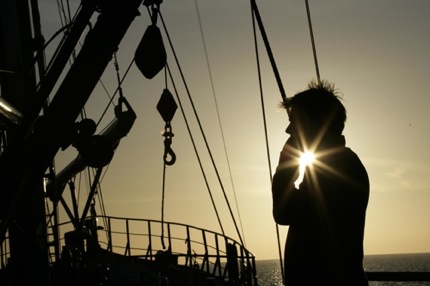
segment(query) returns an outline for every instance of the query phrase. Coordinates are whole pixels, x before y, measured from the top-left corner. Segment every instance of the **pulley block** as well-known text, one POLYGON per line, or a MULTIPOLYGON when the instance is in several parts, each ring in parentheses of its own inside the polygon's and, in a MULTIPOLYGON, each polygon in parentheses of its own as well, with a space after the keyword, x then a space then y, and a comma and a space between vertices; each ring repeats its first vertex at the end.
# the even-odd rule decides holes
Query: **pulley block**
POLYGON ((142 38, 135 52, 135 62, 137 66, 142 73, 146 78, 151 79, 161 71, 166 64, 167 57, 161 34, 160 29, 154 24, 149 25, 142 38))

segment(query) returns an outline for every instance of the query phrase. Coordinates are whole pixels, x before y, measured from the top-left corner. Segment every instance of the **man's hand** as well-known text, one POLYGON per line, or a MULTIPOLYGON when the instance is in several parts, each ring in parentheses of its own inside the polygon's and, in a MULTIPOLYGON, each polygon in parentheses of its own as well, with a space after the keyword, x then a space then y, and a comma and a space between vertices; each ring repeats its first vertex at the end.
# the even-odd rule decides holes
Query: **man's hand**
POLYGON ((290 136, 284 145, 284 146, 280 154, 279 160, 279 164, 292 163, 293 163, 292 160, 296 160, 299 156, 298 141, 295 137, 291 136, 290 136))

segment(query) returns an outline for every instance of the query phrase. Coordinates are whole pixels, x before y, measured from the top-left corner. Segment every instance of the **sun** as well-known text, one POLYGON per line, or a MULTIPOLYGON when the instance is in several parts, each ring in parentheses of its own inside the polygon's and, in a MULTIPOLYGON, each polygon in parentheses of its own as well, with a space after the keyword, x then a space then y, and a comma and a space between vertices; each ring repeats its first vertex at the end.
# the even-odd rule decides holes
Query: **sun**
POLYGON ((315 160, 315 156, 313 152, 309 151, 305 151, 300 155, 299 162, 299 175, 297 179, 294 183, 296 189, 299 189, 300 183, 303 181, 305 170, 307 166, 311 166, 315 160))
POLYGON ((301 168, 312 165, 315 160, 315 156, 313 152, 307 151, 303 153, 302 153, 299 160, 300 165, 300 169, 301 168))

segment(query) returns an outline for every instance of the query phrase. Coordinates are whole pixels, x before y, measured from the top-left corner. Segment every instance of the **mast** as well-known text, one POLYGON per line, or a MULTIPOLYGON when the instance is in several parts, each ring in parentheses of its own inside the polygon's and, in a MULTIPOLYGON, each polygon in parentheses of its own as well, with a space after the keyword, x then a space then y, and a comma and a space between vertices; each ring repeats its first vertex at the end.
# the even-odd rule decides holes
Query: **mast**
MULTIPOLYGON (((36 91, 36 75, 33 66, 33 56, 37 46, 41 44, 40 40, 33 37, 29 3, 25 1, 3 0, 0 4, 0 66, 2 70, 0 74, 1 96, 15 108, 20 112, 30 108, 30 104, 35 97, 36 91)), ((35 284, 40 285, 48 285, 48 270, 47 249, 45 237, 46 232, 44 226, 45 222, 44 203, 44 197, 41 178, 29 176, 27 181, 33 185, 29 189, 26 197, 16 209, 16 214, 9 228, 9 239, 11 263, 10 272, 12 277, 14 272, 18 273, 17 277, 27 277, 15 280, 15 284, 23 283, 27 285, 35 284), (31 279, 32 283, 25 283, 31 279)), ((1 204, 0 219, 3 227, 6 217, 6 204, 11 204, 5 183, 7 176, 16 176, 16 172, 8 173, 0 172, 0 181, 1 185, 0 200, 1 204)), ((7 145, 9 140, 16 132, 20 119, 8 125, 3 137, 2 145, 7 145)), ((7 110, 12 110, 8 106, 7 110)))
MULTIPOLYGON (((14 245, 11 254, 11 283, 21 285, 49 285, 48 274, 46 244, 46 237, 40 235, 45 233, 44 194, 42 185, 44 174, 60 148, 71 143, 75 122, 81 111, 131 23, 138 14, 138 8, 143 0, 132 0, 128 1, 112 0, 98 7, 101 12, 93 29, 89 32, 81 49, 73 65, 64 79, 44 115, 33 122, 32 116, 39 114, 40 110, 33 110, 25 108, 23 123, 17 129, 14 137, 7 146, 0 158, 1 189, 0 234, 0 243, 4 240, 7 229, 14 245), (27 232, 23 233, 22 228, 24 221, 27 232), (26 210, 34 208, 34 213, 26 210)), ((9 14, 11 10, 3 7, 8 5, 25 13, 29 17, 27 1, 3 0, 0 11, 5 11, 2 15, 2 21, 7 21, 3 14, 9 14), (26 7, 17 7, 21 4, 26 7)), ((41 94, 36 94, 34 77, 29 84, 16 84, 28 88, 19 93, 12 89, 7 89, 11 96, 33 96, 26 102, 33 102, 41 94)), ((30 66, 33 61, 33 50, 26 51, 16 51, 29 57, 26 67, 30 66)), ((30 26, 26 24, 27 41, 31 40, 30 26)), ((96 1, 88 0, 83 4, 95 6, 96 1)), ((21 66, 17 62, 15 68, 17 72, 21 66)), ((15 22, 21 22, 21 17, 16 17, 15 22)), ((10 43, 6 41, 2 37, 2 43, 10 43)), ((18 38, 15 42, 25 42, 18 38)), ((2 81, 2 89, 6 82, 2 81)), ((7 93, 2 90, 2 95, 7 93)), ((22 45, 28 47, 32 45, 22 45)))

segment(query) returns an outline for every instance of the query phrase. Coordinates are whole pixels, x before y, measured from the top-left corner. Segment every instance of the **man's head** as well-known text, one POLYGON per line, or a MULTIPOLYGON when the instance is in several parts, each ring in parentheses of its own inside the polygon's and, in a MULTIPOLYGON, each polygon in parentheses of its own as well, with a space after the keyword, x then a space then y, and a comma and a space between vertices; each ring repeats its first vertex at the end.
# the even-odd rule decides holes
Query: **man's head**
POLYGON ((289 134, 294 137, 305 139, 308 144, 315 141, 315 139, 322 140, 329 138, 341 136, 346 119, 346 110, 340 101, 340 99, 335 90, 334 85, 327 82, 316 83, 312 81, 306 90, 298 93, 284 102, 283 101, 282 106, 289 111, 290 123, 286 131, 289 134))

